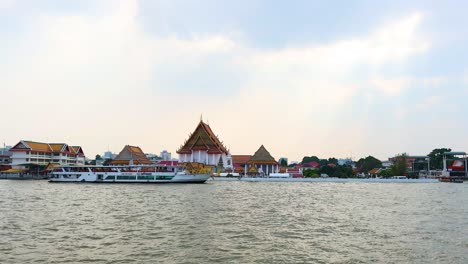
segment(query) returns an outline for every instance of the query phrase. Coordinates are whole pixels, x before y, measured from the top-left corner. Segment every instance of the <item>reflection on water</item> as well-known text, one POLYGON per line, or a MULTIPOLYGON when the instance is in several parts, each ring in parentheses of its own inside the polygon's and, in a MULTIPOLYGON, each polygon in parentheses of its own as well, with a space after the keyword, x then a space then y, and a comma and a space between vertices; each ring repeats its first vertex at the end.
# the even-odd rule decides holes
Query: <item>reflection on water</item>
POLYGON ((156 262, 175 263, 281 263, 314 262, 321 263, 340 262, 363 263, 374 262, 445 263, 468 263, 468 184, 448 184, 308 183, 278 183, 210 182, 202 185, 76 184, 51 184, 44 181, 14 181, 2 180, 0 186, 0 262, 11 263, 45 262, 50 263, 92 262, 97 263, 152 263, 156 262))

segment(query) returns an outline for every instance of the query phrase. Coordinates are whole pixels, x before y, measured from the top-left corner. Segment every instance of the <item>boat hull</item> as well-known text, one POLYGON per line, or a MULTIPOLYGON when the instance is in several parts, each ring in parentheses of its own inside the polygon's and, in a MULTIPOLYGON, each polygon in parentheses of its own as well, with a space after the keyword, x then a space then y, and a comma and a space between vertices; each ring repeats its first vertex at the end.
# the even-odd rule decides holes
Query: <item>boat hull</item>
POLYGON ((197 184, 205 183, 209 179, 211 175, 207 174, 195 174, 191 175, 177 175, 170 179, 137 179, 133 180, 121 179, 115 179, 111 180, 103 179, 104 180, 85 178, 72 179, 66 178, 53 178, 49 179, 49 182, 54 183, 124 183, 128 184, 129 183, 152 184, 175 183, 199 183, 197 184))

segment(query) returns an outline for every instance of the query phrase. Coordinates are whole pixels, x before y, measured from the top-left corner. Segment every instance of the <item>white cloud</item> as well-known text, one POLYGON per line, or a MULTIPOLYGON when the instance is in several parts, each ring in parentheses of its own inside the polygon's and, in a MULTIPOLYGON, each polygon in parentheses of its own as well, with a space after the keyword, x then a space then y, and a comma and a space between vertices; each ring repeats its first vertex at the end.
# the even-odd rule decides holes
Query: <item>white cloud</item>
POLYGON ((414 80, 412 78, 406 77, 401 77, 403 78, 386 79, 382 78, 378 78, 370 80, 370 84, 372 85, 380 91, 387 95, 391 96, 395 96, 400 94, 402 91, 408 88, 413 84, 414 84, 414 80))
POLYGON ((467 70, 466 69, 464 73, 463 80, 465 85, 468 85, 468 69, 467 70))
POLYGON ((416 105, 416 109, 422 111, 434 110, 434 107, 442 105, 441 104, 441 96, 440 96, 433 95, 426 98, 421 102, 417 104, 416 105))
POLYGON ((162 38, 145 32, 137 19, 138 1, 121 1, 104 16, 41 16, 20 39, 16 39, 16 48, 11 50, 14 61, 0 66, 9 69, 9 75, 0 81, 0 85, 11 102, 8 106, 15 107, 18 100, 24 104, 23 111, 7 118, 7 122, 26 121, 13 128, 8 137, 13 141, 32 137, 59 139, 64 135, 75 140, 74 144, 86 144, 92 153, 104 149, 110 142, 118 148, 127 143, 145 145, 153 151, 163 147, 174 150, 193 127, 187 127, 202 112, 217 124, 216 131, 223 131, 222 137, 238 152, 254 151, 261 143, 277 147, 273 152, 287 151, 286 155, 299 156, 300 146, 323 149, 327 140, 335 140, 336 145, 345 143, 358 145, 363 125, 348 127, 353 133, 344 134, 344 123, 337 118, 356 95, 371 83, 387 96, 399 95, 412 82, 409 77, 387 78, 379 68, 388 64, 405 64, 410 57, 427 52, 429 42, 417 34, 422 18, 422 14, 416 14, 381 27, 369 35, 322 45, 289 46, 282 49, 264 51, 247 46, 226 34, 206 35, 194 34, 192 38, 182 39, 175 35, 162 38), (206 93, 225 89, 233 84, 236 92, 210 99, 206 93), (287 141, 296 147, 286 150, 275 143, 291 134, 297 135, 287 141), (369 78, 355 76, 356 70, 372 71, 369 78), (44 127, 44 118, 50 118, 52 108, 55 121, 44 127), (207 91, 188 91, 201 86, 209 86, 207 91), (317 129, 317 121, 324 125, 317 129), (314 143, 308 143, 310 138, 315 138, 314 143))

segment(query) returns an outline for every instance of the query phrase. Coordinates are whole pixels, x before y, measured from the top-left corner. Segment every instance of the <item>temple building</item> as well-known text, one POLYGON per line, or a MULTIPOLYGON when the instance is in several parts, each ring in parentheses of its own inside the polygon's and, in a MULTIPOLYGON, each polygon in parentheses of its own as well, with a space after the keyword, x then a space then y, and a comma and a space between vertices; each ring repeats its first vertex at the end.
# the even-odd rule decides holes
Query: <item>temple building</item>
POLYGON ((245 172, 245 168, 252 156, 253 155, 232 155, 233 170, 235 173, 244 174, 245 172))
POLYGON ((188 139, 184 143, 177 151, 179 155, 179 161, 183 163, 190 162, 196 162, 208 165, 214 166, 218 172, 225 170, 231 170, 233 169, 231 156, 228 150, 213 132, 209 125, 200 120, 200 121, 194 132, 190 134, 188 139))
POLYGON ((153 163, 147 158, 147 157, 140 147, 136 146, 134 146, 126 145, 122 150, 116 157, 115 159, 110 162, 110 165, 149 165, 153 163))
POLYGON ((32 168, 36 169, 43 168, 49 164, 68 165, 85 165, 85 156, 81 146, 71 146, 64 143, 45 143, 22 140, 10 149, 11 155, 11 165, 15 168, 32 168))
POLYGON ((271 155, 262 144, 261 146, 255 153, 247 162, 244 169, 245 169, 244 173, 250 175, 254 175, 267 176, 271 173, 279 173, 279 164, 271 155))

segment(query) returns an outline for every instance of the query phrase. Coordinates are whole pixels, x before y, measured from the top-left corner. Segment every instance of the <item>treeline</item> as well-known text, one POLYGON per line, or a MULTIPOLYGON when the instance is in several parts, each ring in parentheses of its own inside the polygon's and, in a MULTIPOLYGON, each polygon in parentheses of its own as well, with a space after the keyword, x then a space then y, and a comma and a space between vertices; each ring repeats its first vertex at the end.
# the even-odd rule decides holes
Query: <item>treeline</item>
MULTIPOLYGON (((326 174, 331 177, 347 178, 351 177, 355 177, 357 173, 368 173, 374 169, 382 168, 382 162, 378 159, 372 156, 368 156, 360 159, 353 164, 347 164, 339 165, 336 158, 321 159, 316 156, 304 156, 300 164, 305 164, 311 162, 315 162, 318 164, 318 168, 305 168, 303 172, 305 177, 320 177, 321 174, 326 174)), ((380 171, 378 175, 382 177, 400 176, 401 175, 418 177, 415 175, 409 175, 408 164, 408 154, 402 153, 403 154, 398 154, 393 157, 393 163, 391 167, 380 171)), ((441 170, 443 167, 443 159, 444 153, 451 152, 451 148, 438 148, 433 150, 427 155, 430 159, 429 166, 431 170, 441 170)), ((423 163, 413 164, 415 171, 427 169, 427 165, 423 163)), ((454 159, 454 156, 450 155, 446 155, 449 160, 454 159)), ((289 167, 295 166, 297 164, 290 164, 289 167)))

